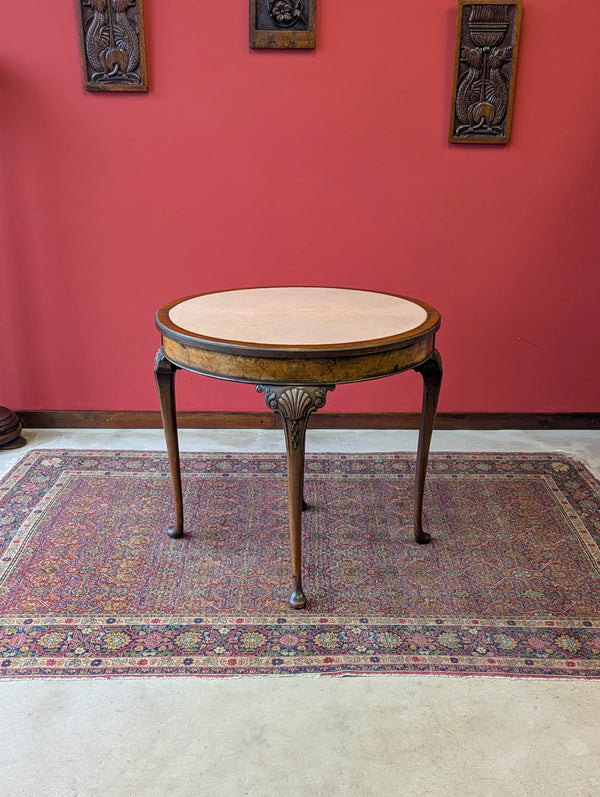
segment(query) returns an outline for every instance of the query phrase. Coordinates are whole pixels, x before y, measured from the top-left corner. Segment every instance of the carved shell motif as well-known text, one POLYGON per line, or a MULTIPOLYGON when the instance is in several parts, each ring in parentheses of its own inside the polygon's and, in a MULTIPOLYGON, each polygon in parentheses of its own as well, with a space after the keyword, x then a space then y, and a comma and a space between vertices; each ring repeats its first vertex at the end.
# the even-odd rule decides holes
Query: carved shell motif
POLYGON ((294 449, 298 447, 300 438, 301 423, 306 421, 311 413, 319 409, 325 405, 327 392, 334 389, 334 386, 286 387, 277 387, 265 385, 257 385, 257 391, 264 393, 267 406, 279 414, 285 420, 290 432, 292 445, 294 449))

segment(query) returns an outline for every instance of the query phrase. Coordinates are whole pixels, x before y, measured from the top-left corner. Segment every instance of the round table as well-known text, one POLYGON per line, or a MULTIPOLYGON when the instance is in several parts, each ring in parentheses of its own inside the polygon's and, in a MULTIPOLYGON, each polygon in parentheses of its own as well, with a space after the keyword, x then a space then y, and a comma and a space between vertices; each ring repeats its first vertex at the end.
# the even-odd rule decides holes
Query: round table
POLYGON ((422 526, 423 496, 430 442, 442 377, 441 357, 435 347, 435 336, 440 324, 440 314, 422 301, 386 293, 342 288, 299 287, 266 287, 207 293, 170 302, 156 313, 156 323, 163 341, 156 357, 155 370, 174 494, 175 522, 169 533, 174 538, 183 536, 183 508, 174 386, 174 375, 179 368, 216 378, 255 384, 264 395, 268 406, 282 418, 285 432, 288 478, 288 498, 293 590, 289 605, 302 609, 307 603, 302 584, 302 509, 306 508, 303 492, 306 427, 311 414, 325 405, 327 392, 342 384, 371 380, 413 369, 422 374, 424 389, 415 478, 414 533, 417 543, 428 543, 432 537, 422 526))

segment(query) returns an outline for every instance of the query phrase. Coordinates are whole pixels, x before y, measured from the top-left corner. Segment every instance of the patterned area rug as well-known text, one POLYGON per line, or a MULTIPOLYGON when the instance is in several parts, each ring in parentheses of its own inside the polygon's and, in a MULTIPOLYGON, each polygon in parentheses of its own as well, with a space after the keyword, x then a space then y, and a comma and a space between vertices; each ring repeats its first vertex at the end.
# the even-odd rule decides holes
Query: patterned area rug
POLYGON ((562 456, 542 454, 433 454, 425 497, 425 526, 435 538, 427 547, 413 543, 412 525, 413 454, 307 455, 306 492, 311 508, 304 515, 305 587, 310 604, 303 612, 289 609, 290 576, 284 455, 182 455, 187 534, 177 541, 164 534, 172 513, 167 457, 160 453, 38 450, 28 453, 0 484, 0 672, 6 677, 186 675, 417 673, 598 677, 600 673, 600 485, 581 463, 562 456))

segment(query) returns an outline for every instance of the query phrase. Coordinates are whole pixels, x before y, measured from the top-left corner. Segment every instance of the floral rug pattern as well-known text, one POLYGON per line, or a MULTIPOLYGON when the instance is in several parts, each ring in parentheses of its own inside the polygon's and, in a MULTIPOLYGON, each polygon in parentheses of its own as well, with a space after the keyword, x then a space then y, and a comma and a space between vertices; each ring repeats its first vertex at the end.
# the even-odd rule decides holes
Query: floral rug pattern
POLYGON ((285 456, 261 454, 182 454, 186 535, 174 541, 165 534, 173 510, 167 456, 156 452, 37 450, 27 453, 0 484, 0 675, 11 678, 188 675, 428 673, 468 675, 600 678, 600 483, 576 460, 556 454, 432 454, 425 496, 425 527, 434 535, 431 545, 419 546, 412 539, 413 454, 307 454, 305 484, 309 509, 303 516, 306 610, 289 609, 290 580, 285 456))

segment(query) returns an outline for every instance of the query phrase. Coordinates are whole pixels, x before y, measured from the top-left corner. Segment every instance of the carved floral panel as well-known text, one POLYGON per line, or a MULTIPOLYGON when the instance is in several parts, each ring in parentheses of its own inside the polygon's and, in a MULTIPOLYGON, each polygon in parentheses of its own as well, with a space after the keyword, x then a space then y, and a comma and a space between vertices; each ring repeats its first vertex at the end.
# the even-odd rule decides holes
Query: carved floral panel
POLYGON ((453 143, 507 143, 510 138, 517 58, 522 8, 521 0, 501 3, 484 0, 474 2, 459 0, 452 103, 449 141, 453 143))
POLYGON ((250 0, 249 18, 250 26, 250 47, 255 48, 300 48, 307 49, 314 48, 316 44, 316 0, 250 0))
POLYGON ((77 0, 80 34, 81 54, 84 85, 86 89, 96 91, 148 91, 148 85, 146 63, 142 0, 77 0))

